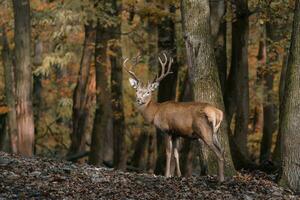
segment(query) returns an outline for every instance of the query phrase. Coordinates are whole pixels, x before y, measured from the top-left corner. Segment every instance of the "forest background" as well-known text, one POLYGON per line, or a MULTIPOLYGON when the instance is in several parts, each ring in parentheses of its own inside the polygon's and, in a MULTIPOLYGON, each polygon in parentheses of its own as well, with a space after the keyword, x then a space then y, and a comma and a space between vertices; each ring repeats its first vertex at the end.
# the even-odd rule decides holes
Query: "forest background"
MULTIPOLYGON (((124 0, 120 1, 64 0, 30 0, 30 8, 18 12, 18 3, 6 0, 1 0, 0 10, 1 48, 0 76, 1 122, 0 148, 5 151, 29 155, 45 156, 118 168, 159 174, 163 173, 164 167, 163 134, 147 124, 135 108, 135 92, 129 85, 127 73, 123 73, 121 63, 127 57, 133 60, 138 55, 142 56, 141 62, 133 69, 144 80, 152 79, 159 70, 158 56, 165 52, 174 58, 173 74, 161 83, 156 99, 161 102, 168 100, 185 101, 193 100, 191 85, 188 74, 187 60, 181 15, 180 2, 176 0, 124 0), (27 111, 29 121, 23 124, 17 123, 20 117, 14 121, 11 110, 18 110, 14 103, 22 94, 19 84, 23 84, 32 105, 27 111), (17 43, 16 37, 26 37, 26 33, 30 38, 29 42, 22 46, 30 57, 30 71, 26 67, 18 69, 14 68, 18 63, 17 49, 13 50, 17 43), (24 130, 24 142, 20 142, 20 134, 20 129, 24 130), (25 23, 17 24, 17 17, 23 18, 25 23), (26 77, 18 76, 23 72, 27 73, 26 77), (21 31, 16 32, 18 24, 21 31)), ((211 38, 219 73, 219 78, 229 127, 228 135, 232 158, 235 169, 259 169, 269 172, 278 172, 281 168, 281 138, 279 132, 279 117, 280 103, 284 98, 284 82, 288 51, 290 43, 295 5, 295 0, 242 0, 234 1, 210 0, 210 22, 211 38)), ((211 173, 207 150, 191 140, 181 140, 181 158, 183 175, 189 176, 195 173, 211 173)), ((29 2, 21 0, 20 4, 29 2)))

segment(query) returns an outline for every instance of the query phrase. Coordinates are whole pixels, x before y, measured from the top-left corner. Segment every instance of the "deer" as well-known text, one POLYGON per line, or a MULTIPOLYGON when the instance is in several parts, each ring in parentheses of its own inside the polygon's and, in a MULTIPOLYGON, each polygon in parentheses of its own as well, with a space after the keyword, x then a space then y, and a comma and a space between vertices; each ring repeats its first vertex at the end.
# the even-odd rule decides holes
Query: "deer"
POLYGON ((216 135, 223 120, 223 111, 210 104, 205 102, 182 102, 168 101, 160 103, 154 101, 152 97, 154 92, 158 87, 160 82, 168 75, 172 73, 171 68, 173 61, 172 56, 168 59, 167 55, 163 53, 164 60, 158 55, 158 59, 161 66, 161 73, 156 75, 153 81, 146 84, 145 85, 131 69, 137 65, 138 61, 128 69, 129 58, 126 58, 123 63, 123 67, 130 76, 129 81, 131 87, 135 89, 136 97, 136 105, 137 109, 148 123, 152 124, 166 134, 166 157, 165 176, 170 177, 171 156, 173 155, 175 159, 175 168, 178 176, 181 176, 178 147, 179 145, 178 138, 181 137, 199 140, 201 144, 205 143, 213 153, 217 156, 218 162, 218 176, 219 182, 224 182, 224 151, 216 135))

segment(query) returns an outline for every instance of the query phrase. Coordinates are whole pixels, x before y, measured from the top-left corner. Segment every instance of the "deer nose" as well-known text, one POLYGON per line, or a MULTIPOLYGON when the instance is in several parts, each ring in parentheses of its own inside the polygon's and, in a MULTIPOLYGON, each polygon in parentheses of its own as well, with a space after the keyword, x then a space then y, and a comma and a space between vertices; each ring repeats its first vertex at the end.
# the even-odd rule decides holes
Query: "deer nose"
POLYGON ((140 104, 142 103, 142 100, 141 99, 137 99, 137 103, 140 104))

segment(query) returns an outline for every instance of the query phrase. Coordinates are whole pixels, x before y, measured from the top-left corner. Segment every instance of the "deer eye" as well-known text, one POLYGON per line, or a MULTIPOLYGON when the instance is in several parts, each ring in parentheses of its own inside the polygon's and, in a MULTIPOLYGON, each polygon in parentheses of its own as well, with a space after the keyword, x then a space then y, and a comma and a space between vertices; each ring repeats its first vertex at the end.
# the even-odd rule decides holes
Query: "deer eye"
POLYGON ((150 95, 150 92, 149 91, 145 94, 150 95))

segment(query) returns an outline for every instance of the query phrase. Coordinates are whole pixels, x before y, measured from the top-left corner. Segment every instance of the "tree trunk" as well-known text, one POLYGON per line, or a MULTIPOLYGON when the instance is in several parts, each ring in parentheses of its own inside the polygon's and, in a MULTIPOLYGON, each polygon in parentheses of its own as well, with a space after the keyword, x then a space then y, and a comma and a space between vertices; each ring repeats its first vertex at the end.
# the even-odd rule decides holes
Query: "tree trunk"
POLYGON ((248 5, 247 0, 240 0, 235 2, 236 8, 236 20, 232 24, 232 49, 231 66, 230 71, 228 77, 226 90, 225 95, 225 103, 227 118, 230 127, 234 113, 236 113, 235 118, 235 125, 234 132, 233 136, 228 139, 235 140, 230 142, 231 146, 231 149, 235 149, 232 153, 234 163, 237 168, 247 167, 242 163, 247 163, 246 161, 248 156, 247 143, 248 128, 249 118, 249 90, 248 63, 248 38, 249 34, 248 5))
POLYGON ((283 167, 282 176, 280 181, 281 185, 291 188, 294 192, 300 192, 300 153, 299 149, 300 137, 299 127, 300 121, 300 106, 299 108, 300 94, 299 86, 300 84, 300 4, 299 0, 296 0, 295 6, 293 28, 290 51, 289 53, 284 96, 285 96, 285 101, 283 101, 281 113, 282 118, 280 120, 280 128, 279 130, 281 134, 283 143, 282 160, 283 158, 283 167))
POLYGON ((4 68, 5 80, 5 87, 6 103, 9 109, 9 111, 7 115, 7 121, 6 123, 8 127, 8 134, 10 138, 10 144, 12 152, 13 153, 17 153, 18 151, 17 146, 18 148, 18 142, 17 144, 18 139, 17 122, 16 113, 16 109, 15 88, 15 73, 14 75, 15 68, 12 62, 12 54, 7 39, 5 27, 3 27, 2 40, 2 56, 4 68))
MULTIPOLYGON (((182 144, 182 148, 180 154, 180 164, 182 172, 182 175, 188 177, 192 175, 193 169, 193 160, 195 160, 195 155, 192 153, 194 152, 193 149, 195 145, 194 145, 192 140, 187 138, 184 138, 182 144)), ((179 98, 179 101, 182 102, 188 102, 193 100, 192 96, 191 85, 189 81, 188 75, 188 71, 185 78, 185 79, 183 83, 179 98)), ((203 168, 203 166, 200 167, 203 168)))
MULTIPOLYGON (((184 35, 187 53, 187 58, 188 62, 190 79, 195 100, 201 102, 208 102, 224 110, 223 100, 219 81, 217 67, 212 46, 212 40, 210 36, 209 20, 210 12, 208 0, 196 1, 186 0, 182 0, 181 5, 183 21, 183 25, 184 35)), ((221 125, 219 137, 222 145, 225 151, 225 174, 228 176, 233 175, 235 171, 231 158, 228 139, 226 118, 221 125)), ((217 159, 210 150, 208 157, 208 173, 217 175, 218 169, 217 159)))
MULTIPOLYGON (((123 79, 123 71, 122 67, 120 63, 121 53, 118 46, 116 46, 111 48, 111 51, 115 53, 115 55, 110 55, 111 69, 112 72, 111 77, 111 92, 112 100, 113 122, 113 138, 114 144, 113 142, 114 152, 114 167, 117 169, 125 170, 126 168, 127 154, 125 138, 125 129, 123 103, 123 93, 122 95, 123 85, 122 83, 123 79)), ((116 45, 118 44, 113 44, 116 45)))
POLYGON ((216 57, 221 88, 222 89, 222 93, 224 96, 226 83, 227 75, 227 65, 226 44, 226 22, 223 18, 224 14, 225 14, 226 6, 224 0, 219 0, 221 1, 210 1, 210 8, 211 12, 210 19, 211 32, 213 40, 214 50, 216 57))
POLYGON ((13 4, 15 25, 15 34, 14 38, 15 42, 15 46, 16 80, 16 109, 18 137, 18 153, 28 156, 33 156, 34 134, 34 124, 32 102, 32 81, 31 56, 30 33, 31 35, 30 26, 30 5, 29 0, 13 0, 13 4))
MULTIPOLYGON (((117 169, 126 170, 127 154, 126 144, 125 137, 125 123, 124 118, 123 91, 123 69, 121 63, 122 53, 119 44, 121 40, 121 25, 120 23, 115 27, 113 28, 114 38, 115 42, 110 45, 110 51, 114 53, 109 56, 111 65, 111 95, 112 101, 113 123, 113 149, 114 154, 113 159, 114 167, 117 169)), ((117 0, 113 0, 112 4, 112 8, 114 16, 117 17, 119 16, 117 5, 117 0)))
MULTIPOLYGON (((158 61, 157 57, 158 45, 158 28, 157 23, 152 20, 154 19, 149 18, 148 21, 148 52, 149 58, 148 65, 151 66, 155 66, 156 68, 158 61)), ((147 128, 148 134, 148 151, 147 156, 148 154, 147 163, 147 172, 153 174, 156 168, 157 154, 157 136, 156 131, 154 127, 150 128, 149 127, 147 128)), ((149 68, 149 74, 154 71, 158 71, 152 67, 153 68, 149 68)), ((151 1, 152 0, 148 0, 147 2, 151 1)))
POLYGON ((108 125, 111 118, 111 114, 110 93, 108 81, 109 74, 108 70, 107 53, 107 49, 108 41, 112 38, 110 33, 110 29, 102 26, 99 22, 97 25, 96 35, 95 60, 96 74, 97 102, 97 106, 94 120, 94 124, 92 133, 91 146, 91 150, 89 156, 89 163, 95 165, 102 165, 104 160, 109 161, 105 159, 106 155, 112 155, 113 151, 112 146, 112 138, 108 137, 113 135, 109 130, 108 125))
POLYGON ((85 38, 80 66, 80 70, 77 82, 77 85, 74 91, 73 98, 73 124, 71 138, 71 143, 68 155, 72 155, 80 153, 85 151, 85 147, 86 143, 85 136, 88 124, 88 120, 91 113, 91 98, 92 100, 91 94, 89 90, 89 82, 92 77, 90 76, 91 70, 91 61, 93 56, 95 45, 95 29, 91 24, 85 26, 85 38))
MULTIPOLYGON (((34 115, 35 131, 38 135, 38 127, 40 126, 40 122, 42 123, 40 119, 41 110, 42 106, 42 95, 41 93, 43 88, 42 87, 42 75, 38 74, 33 74, 33 103, 34 115)), ((43 43, 39 36, 38 35, 35 39, 34 46, 34 55, 32 64, 33 64, 34 69, 37 67, 41 66, 43 62, 43 43)), ((34 153, 36 150, 36 144, 34 147, 34 153)))
MULTIPOLYGON (((284 92, 286 76, 287 66, 287 56, 284 56, 281 73, 280 79, 279 94, 279 110, 282 110, 281 106, 282 106, 284 98, 284 92)), ((281 149, 282 145, 281 132, 278 132, 276 139, 276 142, 274 150, 272 156, 272 161, 277 168, 280 168, 282 158, 281 157, 281 149)), ((281 112, 279 115, 279 122, 281 118, 281 112)))
MULTIPOLYGON (((264 86, 265 91, 264 92, 265 96, 264 107, 264 127, 263 136, 261 144, 261 156, 260 160, 263 162, 269 160, 271 155, 272 140, 273 134, 276 130, 276 111, 277 111, 274 98, 273 89, 274 72, 273 68, 274 64, 275 66, 282 63, 279 62, 284 59, 280 52, 276 52, 276 47, 274 49, 274 43, 280 42, 287 35, 282 34, 282 30, 285 30, 287 25, 285 24, 279 24, 277 19, 272 19, 266 23, 266 42, 268 51, 267 52, 268 56, 267 57, 267 63, 266 68, 264 71, 264 86), (275 56, 273 52, 275 52, 275 56)), ((283 82, 282 77, 281 79, 281 85, 283 82)), ((284 66, 282 75, 284 75, 284 70, 284 66)), ((279 89, 282 91, 282 87, 279 89)), ((280 93, 279 96, 283 96, 280 93)))
POLYGON ((148 154, 147 165, 147 169, 148 173, 153 174, 156 167, 157 153, 157 140, 155 132, 153 132, 147 136, 149 137, 148 141, 148 154))
POLYGON ((0 113, 0 151, 5 151, 5 149, 8 137, 6 126, 6 120, 7 118, 6 113, 0 113))
MULTIPOLYGON (((157 102, 162 102, 170 100, 175 100, 176 94, 177 78, 178 70, 178 66, 176 54, 176 48, 173 48, 176 46, 175 41, 175 24, 170 16, 163 19, 158 26, 158 48, 159 53, 165 52, 169 56, 173 57, 172 74, 163 79, 159 85, 157 102)), ((165 169, 165 145, 164 143, 165 133, 157 129, 157 142, 158 156, 156 164, 156 174, 163 174, 165 169)), ((167 4, 167 8, 170 13, 175 13, 176 8, 172 5, 167 4)))
MULTIPOLYGON (((133 166, 143 171, 146 169, 147 159, 149 139, 148 134, 147 132, 142 132, 137 141, 136 144, 134 153, 132 157, 132 166, 133 166)), ((147 126, 144 123, 143 127, 147 126)))

